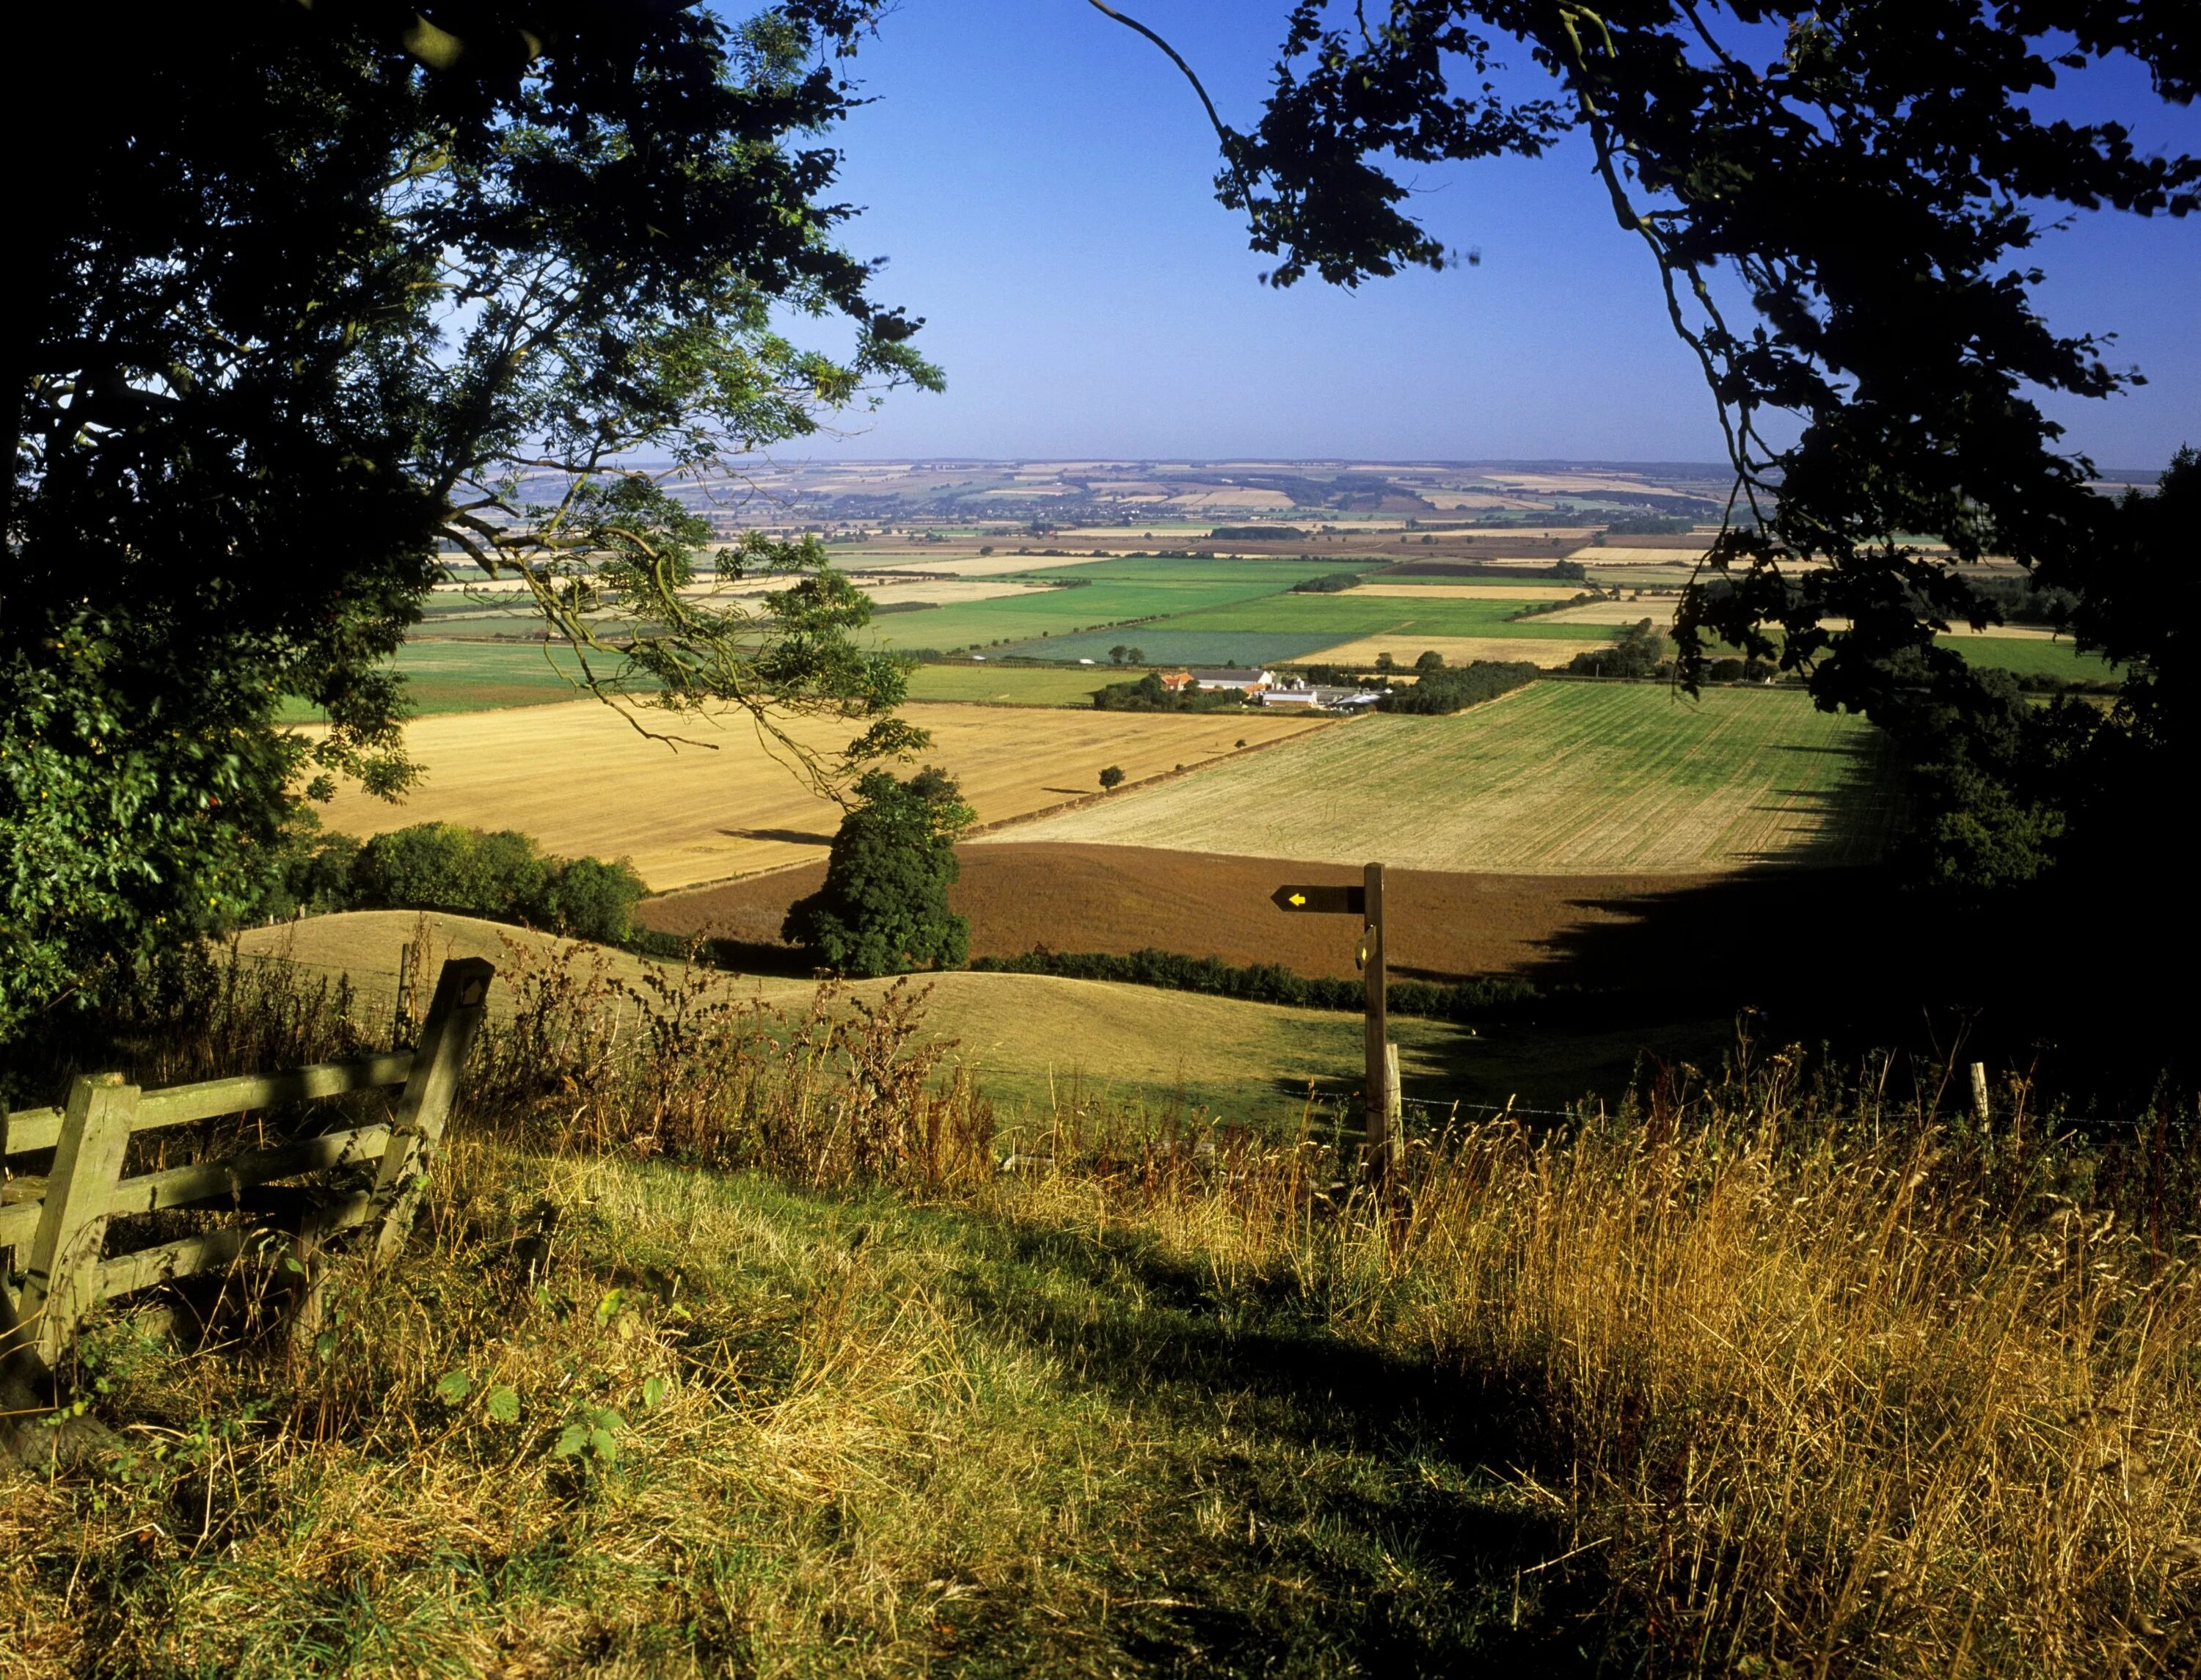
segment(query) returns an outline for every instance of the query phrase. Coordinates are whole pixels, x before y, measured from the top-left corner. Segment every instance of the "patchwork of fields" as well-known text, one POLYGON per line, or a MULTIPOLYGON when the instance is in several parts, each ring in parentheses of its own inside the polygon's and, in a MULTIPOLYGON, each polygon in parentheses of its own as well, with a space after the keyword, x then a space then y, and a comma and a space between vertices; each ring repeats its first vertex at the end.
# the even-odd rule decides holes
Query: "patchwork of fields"
MULTIPOLYGON (((554 853, 629 858, 653 890, 671 889, 820 856, 842 814, 771 754, 743 714, 718 720, 651 714, 650 721, 709 744, 676 748, 643 738, 624 717, 591 699, 556 706, 424 718, 408 727, 408 746, 428 772, 424 785, 396 806, 349 788, 322 811, 330 828, 364 835, 431 819, 528 832, 554 853)), ((1324 720, 1274 714, 1140 714, 1065 709, 1031 711, 918 702, 905 708, 906 720, 934 736, 922 759, 954 772, 982 823, 1014 818, 1094 795, 1101 767, 1119 766, 1132 782, 1235 755, 1239 741, 1252 747, 1335 726, 1324 720)), ((820 752, 837 751, 854 731, 848 723, 809 720, 789 732, 820 752)))
POLYGON ((1869 725, 1816 711, 1804 695, 1779 690, 1712 690, 1693 703, 1648 684, 1541 682, 1453 718, 1374 717, 1191 778, 1017 827, 1013 839, 1120 844, 1352 863, 1372 858, 1416 868, 1534 872, 1693 872, 1771 861, 1853 864, 1878 856, 1895 812, 1869 725))

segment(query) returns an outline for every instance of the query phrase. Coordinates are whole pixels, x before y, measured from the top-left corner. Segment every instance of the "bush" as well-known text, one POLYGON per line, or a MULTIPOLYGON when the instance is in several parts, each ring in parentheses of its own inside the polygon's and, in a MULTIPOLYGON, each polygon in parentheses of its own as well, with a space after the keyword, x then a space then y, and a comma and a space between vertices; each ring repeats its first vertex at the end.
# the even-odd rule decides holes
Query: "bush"
POLYGON ((1340 572, 1328 573, 1303 580, 1292 585, 1292 592, 1328 593, 1344 592, 1358 586, 1362 580, 1362 573, 1355 572, 1340 572))
POLYGON ((643 882, 625 860, 608 863, 592 856, 563 861, 549 884, 544 898, 545 920, 562 935, 607 943, 636 943, 631 913, 646 891, 643 882))
POLYGON ((1151 673, 1136 682, 1112 684, 1094 692, 1093 700, 1095 709, 1139 712, 1200 712, 1241 708, 1247 702, 1242 691, 1223 690, 1204 691, 1190 687, 1173 691, 1165 687, 1159 675, 1151 673))
POLYGON ((1533 681, 1540 673, 1531 662, 1476 661, 1465 667, 1427 668, 1412 687, 1391 693, 1376 703, 1379 710, 1407 714, 1447 714, 1495 697, 1533 681))
MULTIPOLYGON (((1278 965, 1230 966, 1213 957, 1194 958, 1148 948, 1126 955, 1102 953, 1054 953, 1042 948, 1019 957, 981 957, 970 964, 974 972, 1037 974, 1137 984, 1296 1007, 1359 1011, 1365 1006, 1365 987, 1359 979, 1302 976, 1278 965)), ((1533 984, 1509 978, 1473 979, 1450 985, 1414 981, 1394 982, 1387 989, 1387 1007, 1394 1013, 1464 1021, 1541 997, 1533 984)))
POLYGON ((1098 778, 1100 785, 1104 791, 1111 790, 1125 781, 1125 773, 1119 767, 1111 766, 1101 770, 1098 778))
POLYGON ((1570 674, 1609 678, 1642 678, 1654 674, 1664 657, 1664 638, 1654 627, 1652 620, 1648 617, 1630 626, 1611 647, 1577 654, 1566 667, 1570 674))
POLYGON ((311 909, 375 908, 433 909, 542 926, 569 937, 607 943, 629 943, 633 939, 632 911, 647 890, 630 863, 588 857, 568 859, 543 853, 533 838, 513 831, 486 832, 453 824, 431 822, 379 835, 356 848, 343 895, 305 907, 311 909))
POLYGON ((930 766, 905 782, 882 770, 866 774, 855 785, 860 803, 845 816, 831 845, 825 879, 819 891, 791 905, 783 925, 783 937, 818 952, 825 965, 840 974, 869 977, 924 968, 960 966, 968 954, 968 923, 949 908, 948 892, 958 872, 954 842, 974 818, 953 778, 930 766))

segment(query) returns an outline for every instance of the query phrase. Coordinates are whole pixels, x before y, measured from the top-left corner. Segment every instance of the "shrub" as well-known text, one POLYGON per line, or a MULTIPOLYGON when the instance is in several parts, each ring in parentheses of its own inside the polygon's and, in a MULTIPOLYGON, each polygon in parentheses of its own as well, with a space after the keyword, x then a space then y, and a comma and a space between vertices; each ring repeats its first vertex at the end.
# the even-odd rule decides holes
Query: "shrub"
MULTIPOLYGON (((1365 986, 1359 979, 1302 976, 1278 965, 1230 966, 1213 957, 1196 958, 1147 948, 1126 955, 1105 953, 1058 953, 1039 949, 1022 956, 980 958, 970 964, 974 972, 1039 974, 1130 984, 1303 1007, 1359 1011, 1365 1005, 1365 986)), ((1415 981, 1393 982, 1387 989, 1387 1007, 1395 1013, 1464 1021, 1540 998, 1541 993, 1531 983, 1508 978, 1486 978, 1447 984, 1415 981)))
POLYGON ((1111 766, 1101 770, 1098 778, 1100 785, 1104 791, 1110 790, 1121 784, 1125 779, 1125 773, 1119 767, 1111 766))
POLYGON ((930 766, 905 782, 882 770, 867 773, 855 784, 859 804, 847 814, 831 845, 825 879, 819 891, 791 905, 783 925, 783 937, 813 949, 836 973, 867 977, 936 966, 960 966, 968 954, 968 923, 948 908, 948 890, 959 873, 954 842, 974 818, 952 777, 930 766))
POLYGON ((1362 573, 1355 572, 1338 572, 1321 575, 1296 583, 1292 587, 1292 592, 1325 593, 1344 592, 1358 586, 1362 580, 1362 573))
POLYGON ((1653 675, 1664 656, 1664 639, 1647 617, 1625 631, 1612 646, 1577 654, 1570 662, 1567 670, 1573 674, 1609 678, 1640 678, 1653 675))
POLYGON ((544 902, 547 923, 564 935, 607 943, 634 943, 633 910, 645 893, 644 884, 626 861, 607 863, 592 856, 564 861, 549 883, 544 902))
POLYGON ((1376 704, 1383 711, 1410 714, 1447 714, 1498 696, 1533 681, 1539 673, 1536 666, 1524 661, 1476 661, 1462 667, 1422 668, 1425 673, 1410 688, 1388 695, 1376 704))

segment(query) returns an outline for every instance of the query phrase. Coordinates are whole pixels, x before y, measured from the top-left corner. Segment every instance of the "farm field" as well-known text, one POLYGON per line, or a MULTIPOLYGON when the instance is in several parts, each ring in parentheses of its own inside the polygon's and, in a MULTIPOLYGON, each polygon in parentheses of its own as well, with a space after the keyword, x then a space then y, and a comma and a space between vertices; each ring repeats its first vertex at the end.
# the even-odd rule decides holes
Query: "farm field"
MULTIPOLYGON (((1079 587, 1025 592, 1015 596, 882 617, 866 632, 880 646, 944 649, 1037 643, 1093 626, 1111 626, 1128 620, 1171 618, 1288 590, 1293 584, 1335 567, 1290 561, 1131 557, 1091 561, 1059 573, 1065 580, 1077 580, 1079 587)), ((1024 559, 1021 575, 1042 581, 1059 573, 1054 561, 1024 559)))
POLYGON ((1441 599, 1502 601, 1516 603, 1546 601, 1566 601, 1583 592, 1584 585, 1565 583, 1448 582, 1440 577, 1409 579, 1365 583, 1340 593, 1342 599, 1385 598, 1423 602, 1441 599))
POLYGON ((1146 673, 1142 667, 1077 667, 1012 666, 973 663, 920 665, 910 673, 908 692, 912 701, 1054 707, 1090 707, 1092 692, 1108 683, 1136 681, 1146 673))
POLYGON ((1241 853, 1350 864, 1376 857, 1401 866, 1443 871, 1688 873, 1765 862, 1864 863, 1880 855, 1893 812, 1873 731, 1859 721, 1816 712, 1805 695, 1784 690, 1711 690, 1693 703, 1653 684, 1540 682, 1453 718, 1374 717, 1341 725, 1293 746, 1018 827, 1012 838, 1241 853))
MULTIPOLYGON (((767 752, 745 719, 651 717, 650 722, 717 746, 672 748, 642 737, 623 716, 587 699, 559 706, 420 719, 408 727, 409 748, 428 772, 423 785, 396 806, 349 788, 321 811, 328 827, 363 835, 432 819, 528 832, 554 853, 629 858, 652 889, 665 890, 818 857, 829 843, 840 813, 767 752)), ((1233 754, 1237 739, 1256 746, 1331 726, 1319 719, 1259 714, 1131 714, 1062 709, 1038 713, 919 702, 902 714, 935 737, 922 760, 952 771, 983 823, 1020 816, 1095 794, 1099 770, 1117 764, 1133 782, 1233 754)), ((811 720, 790 732, 819 751, 837 751, 855 731, 848 723, 811 720)))
MULTIPOLYGON (((396 670, 406 678, 407 696, 417 715, 426 717, 571 701, 577 690, 560 672, 573 669, 570 655, 552 655, 561 661, 555 667, 541 643, 413 639, 402 645, 394 659, 396 670)), ((317 709, 295 699, 287 704, 282 720, 291 723, 311 722, 320 716, 317 709)))
MULTIPOLYGON (((1852 872, 1762 870, 1746 874, 1537 874, 1438 872, 1393 867, 1386 876, 1394 975, 1437 980, 1501 975, 1600 988, 1670 985, 1699 970, 1731 978, 1733 954, 1728 939, 1705 934, 1799 911, 1801 895, 1822 911, 1852 872), (1695 921, 1695 937, 1673 938, 1683 920, 1695 921)), ((1359 866, 1140 847, 1020 841, 1013 830, 993 841, 961 846, 951 905, 970 921, 973 956, 1018 956, 1036 949, 1125 954, 1157 948, 1242 966, 1272 962, 1302 974, 1353 978, 1358 925, 1347 919, 1280 913, 1270 896, 1281 883, 1358 884, 1359 866)), ((776 944, 788 905, 819 887, 824 865, 813 864, 644 901, 638 913, 645 926, 685 937, 701 934, 758 948, 776 944)))
POLYGON ((1411 633, 1379 634, 1315 649, 1298 657, 1345 665, 1370 665, 1387 654, 1400 666, 1410 667, 1423 650, 1437 652, 1450 666, 1462 666, 1478 661, 1530 662, 1547 670, 1564 667, 1576 654, 1609 646, 1609 638, 1577 631, 1530 638, 1508 636, 1459 637, 1417 635, 1411 633))

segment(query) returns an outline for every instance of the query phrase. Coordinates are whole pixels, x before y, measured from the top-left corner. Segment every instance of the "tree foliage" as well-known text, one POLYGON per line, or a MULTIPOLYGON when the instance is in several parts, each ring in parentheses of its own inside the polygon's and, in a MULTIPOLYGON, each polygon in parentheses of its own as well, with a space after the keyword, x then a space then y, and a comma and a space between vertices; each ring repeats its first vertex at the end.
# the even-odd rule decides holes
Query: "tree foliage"
POLYGON ((749 541, 713 567, 701 522, 634 460, 655 456, 700 477, 742 449, 809 432, 823 413, 898 382, 937 383, 909 341, 917 323, 870 300, 873 269, 835 245, 834 152, 818 139, 854 98, 837 68, 873 10, 857 0, 784 0, 733 25, 700 8, 637 0, 458 0, 418 8, 367 0, 249 0, 226 9, 137 8, 88 40, 84 17, 47 8, 17 21, 21 62, 85 73, 28 76, 9 105, 19 171, 9 232, 16 302, 0 335, 12 461, 0 525, 0 1022, 86 989, 235 906, 265 873, 301 786, 350 774, 384 794, 406 786, 402 690, 387 662, 449 555, 523 582, 598 692, 679 710, 731 703, 772 731, 789 710, 846 716, 860 728, 848 762, 904 749, 901 669, 851 640, 868 608, 814 544, 749 541), (836 361, 789 342, 779 323, 831 314, 851 323, 852 350, 836 361), (330 726, 312 742, 275 726, 291 699, 319 708, 330 726), (715 598, 713 585, 762 577, 770 593, 715 598))
POLYGON ((925 968, 960 967, 968 957, 968 923, 948 906, 948 890, 959 874, 954 843, 975 818, 953 778, 930 766, 906 780, 882 770, 866 773, 855 784, 858 803, 846 814, 832 843, 825 878, 819 890, 789 907, 782 937, 815 950, 836 973, 868 977, 925 968))

